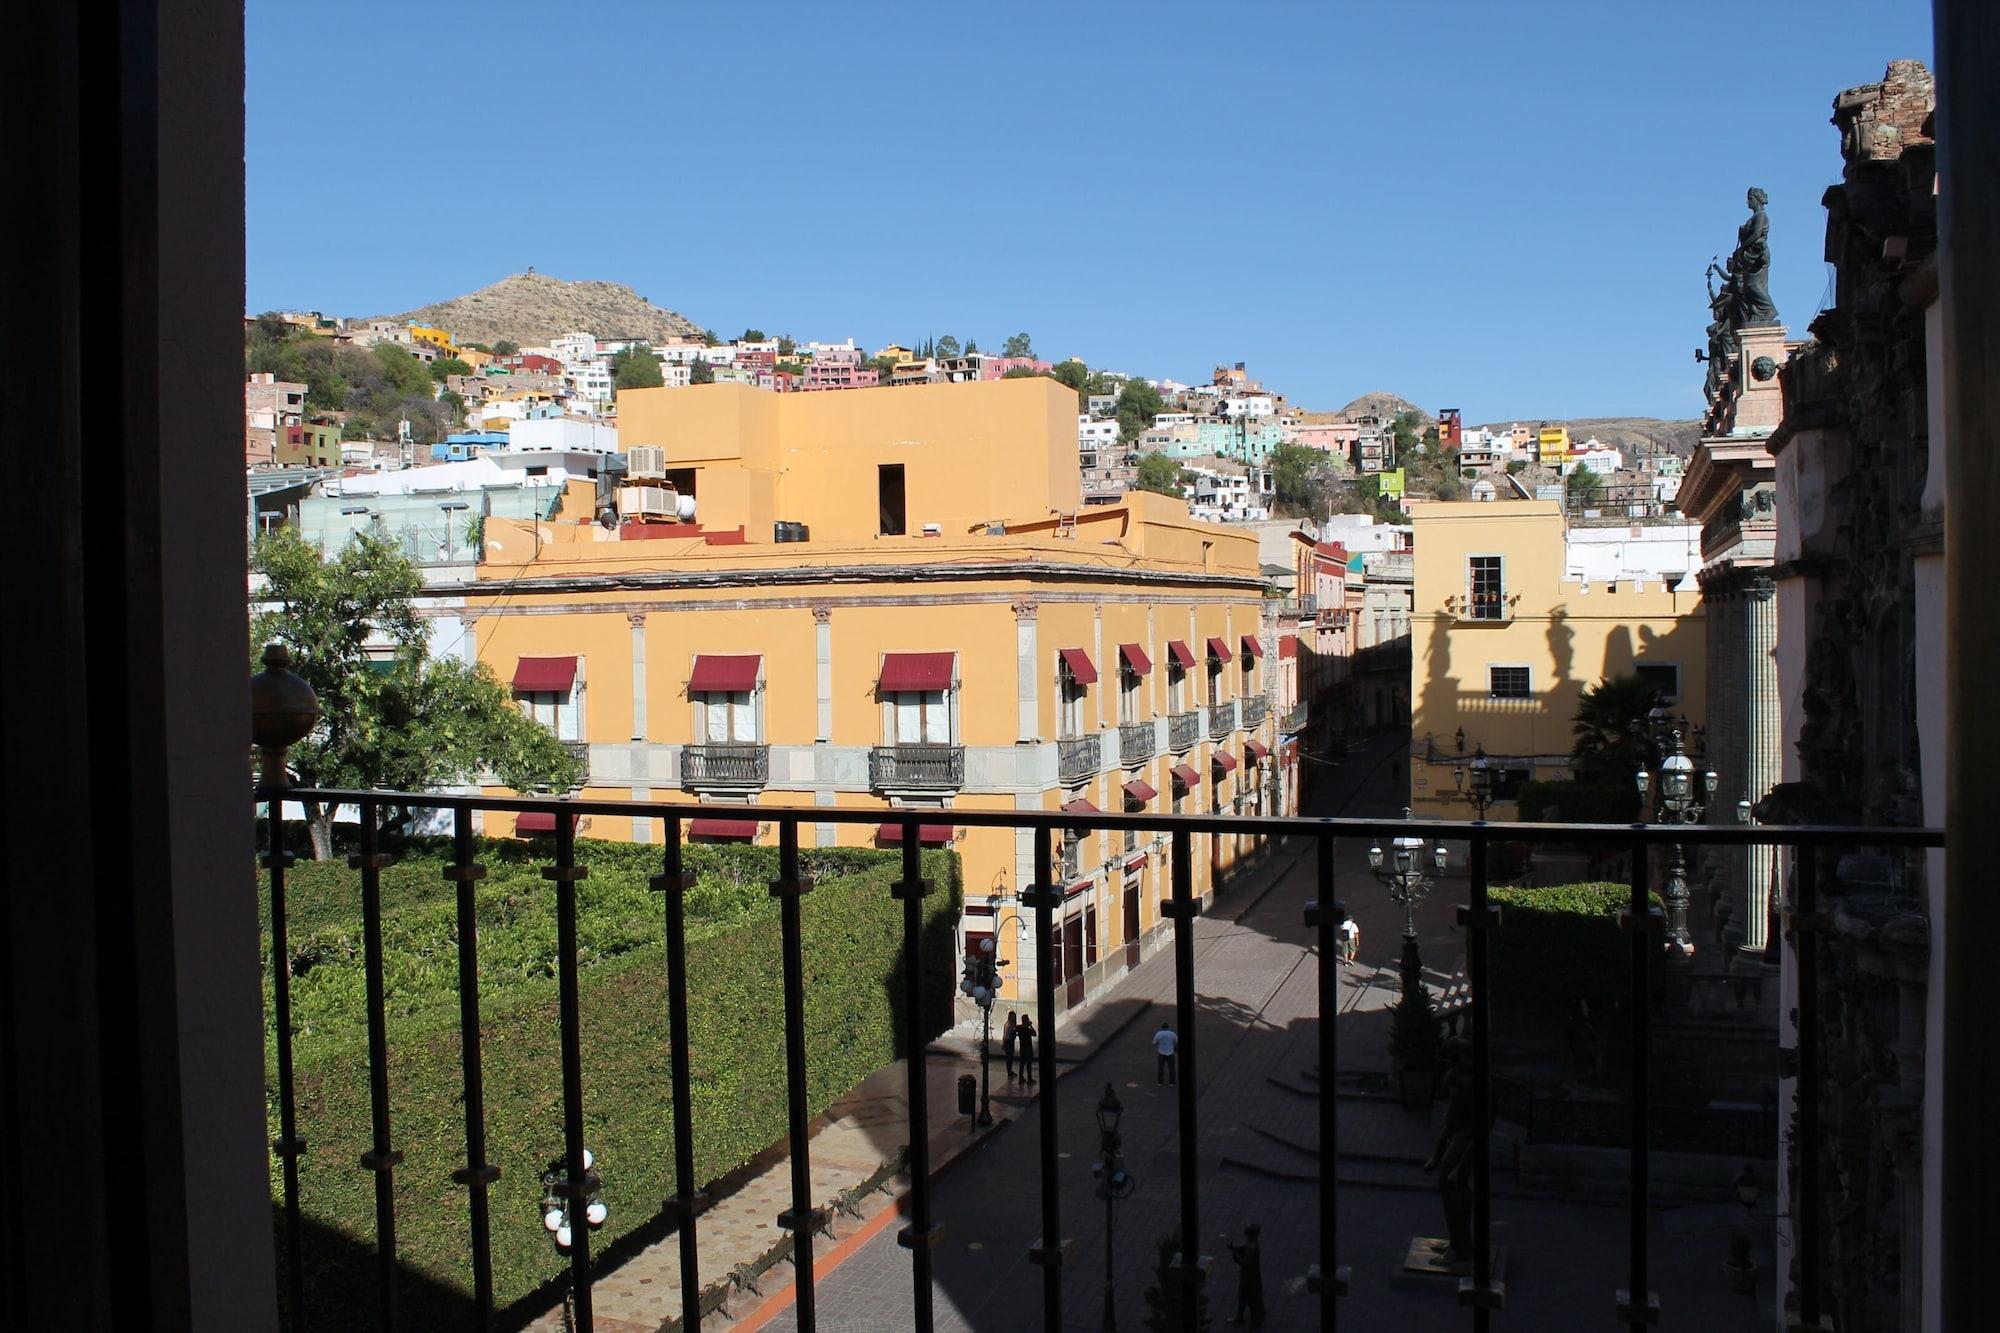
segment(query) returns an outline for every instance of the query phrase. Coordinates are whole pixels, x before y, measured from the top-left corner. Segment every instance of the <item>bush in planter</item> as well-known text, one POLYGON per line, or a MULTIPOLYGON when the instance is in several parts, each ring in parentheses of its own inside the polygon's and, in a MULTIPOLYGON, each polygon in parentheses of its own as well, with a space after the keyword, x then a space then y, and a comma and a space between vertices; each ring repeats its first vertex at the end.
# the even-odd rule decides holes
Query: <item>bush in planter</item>
POLYGON ((1420 985, 1407 989, 1392 1012, 1389 1040, 1391 1056, 1398 1069, 1437 1069, 1442 1063, 1444 1037, 1436 1006, 1427 988, 1420 985))

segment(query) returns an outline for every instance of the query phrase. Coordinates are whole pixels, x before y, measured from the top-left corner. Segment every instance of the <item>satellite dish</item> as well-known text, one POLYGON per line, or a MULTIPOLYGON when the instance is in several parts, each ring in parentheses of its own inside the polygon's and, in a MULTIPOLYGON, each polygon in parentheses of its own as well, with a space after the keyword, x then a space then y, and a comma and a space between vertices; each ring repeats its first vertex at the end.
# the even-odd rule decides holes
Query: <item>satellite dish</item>
POLYGON ((608 530, 614 530, 618 527, 619 521, 615 509, 607 506, 598 512, 598 521, 602 527, 608 530))

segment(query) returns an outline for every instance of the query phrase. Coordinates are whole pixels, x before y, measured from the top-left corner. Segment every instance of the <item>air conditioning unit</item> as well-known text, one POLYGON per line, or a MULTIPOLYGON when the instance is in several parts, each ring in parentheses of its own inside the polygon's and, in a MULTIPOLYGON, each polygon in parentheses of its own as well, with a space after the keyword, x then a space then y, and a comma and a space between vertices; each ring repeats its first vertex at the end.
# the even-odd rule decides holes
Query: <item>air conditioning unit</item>
POLYGON ((628 450, 628 476, 635 478, 658 479, 665 476, 665 452, 663 447, 653 446, 637 446, 628 450))
POLYGON ((670 489, 650 487, 621 487, 618 491, 618 512, 621 517, 646 517, 669 519, 675 517, 677 494, 670 489))

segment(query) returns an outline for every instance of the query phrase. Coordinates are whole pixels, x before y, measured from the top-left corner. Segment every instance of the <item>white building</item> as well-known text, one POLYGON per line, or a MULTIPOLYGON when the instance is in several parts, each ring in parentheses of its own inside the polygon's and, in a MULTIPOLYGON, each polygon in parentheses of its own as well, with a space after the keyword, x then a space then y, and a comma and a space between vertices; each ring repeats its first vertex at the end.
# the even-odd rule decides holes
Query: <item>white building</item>
POLYGON ((564 416, 521 419, 515 422, 509 429, 508 451, 557 451, 599 454, 618 453, 618 434, 616 426, 581 418, 564 416))
POLYGON ((1229 397, 1223 400, 1219 407, 1220 414, 1229 419, 1260 419, 1275 416, 1276 406, 1273 396, 1266 394, 1252 394, 1229 397))
MULTIPOLYGON (((1114 420, 1097 420, 1087 415, 1079 415, 1078 420, 1078 439, 1080 452, 1087 456, 1094 456, 1101 450, 1109 450, 1117 444, 1119 433, 1118 423, 1114 420)), ((1095 466, 1087 462, 1083 466, 1095 466)))
POLYGON ((1579 468, 1604 476, 1614 474, 1623 467, 1622 452, 1614 447, 1601 445, 1593 440, 1581 451, 1573 452, 1571 456, 1562 466, 1561 470, 1565 477, 1579 468))
POLYGON ((1198 462, 1183 463, 1183 472, 1192 478, 1182 487, 1192 517, 1200 521, 1231 523, 1261 522, 1269 518, 1273 482, 1267 470, 1240 465, 1214 457, 1198 462))
POLYGON ((1581 580, 1586 589, 1592 583, 1664 580, 1671 586, 1695 591, 1694 577, 1701 567, 1700 526, 1695 524, 1662 524, 1607 527, 1573 527, 1565 533, 1565 578, 1581 580))
POLYGON ((567 367, 594 362, 598 357, 598 343, 594 334, 587 332, 571 332, 552 340, 551 353, 567 367))

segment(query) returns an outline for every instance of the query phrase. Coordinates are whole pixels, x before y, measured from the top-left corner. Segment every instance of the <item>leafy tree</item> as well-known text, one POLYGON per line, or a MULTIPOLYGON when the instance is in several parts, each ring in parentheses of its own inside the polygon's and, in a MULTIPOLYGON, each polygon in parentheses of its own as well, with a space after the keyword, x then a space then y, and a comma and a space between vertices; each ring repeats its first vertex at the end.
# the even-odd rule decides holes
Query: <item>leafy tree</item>
POLYGON ((1026 332, 1019 332, 1005 339, 1002 355, 1009 358, 1032 358, 1034 354, 1030 335, 1026 332))
MULTIPOLYGON (((253 660, 266 642, 283 642, 291 649, 295 669, 318 693, 323 718, 311 736, 291 751, 291 764, 305 784, 324 787, 420 790, 467 781, 486 768, 515 790, 570 789, 582 780, 581 766, 548 731, 523 714, 488 667, 427 655, 429 628, 411 604, 423 585, 415 566, 387 541, 364 532, 329 560, 287 527, 259 538, 251 567, 267 581, 250 629, 253 660), (369 641, 387 644, 387 654, 369 652, 369 641)), ((316 860, 332 854, 332 809, 308 802, 306 812, 316 860)))
POLYGON ((1086 365, 1079 360, 1072 359, 1058 364, 1052 369, 1052 377, 1076 391, 1079 399, 1079 412, 1087 411, 1087 401, 1090 391, 1091 374, 1086 365))
POLYGON ((1267 464, 1273 475, 1275 506, 1294 515, 1313 515, 1323 512, 1327 506, 1331 470, 1324 452, 1295 442, 1278 446, 1269 456, 1267 464))
POLYGON ((462 350, 471 350, 492 355, 492 349, 487 343, 462 341, 457 346, 462 350))
POLYGON ((615 390, 661 387, 665 382, 659 359, 650 348, 643 345, 635 345, 621 350, 613 355, 611 365, 615 390))
POLYGON ((1600 497, 1603 489, 1601 479, 1595 471, 1578 465, 1569 475, 1565 483, 1566 495, 1578 505, 1587 506, 1595 503, 1600 497))
POLYGON ((1506 465, 1506 471, 1509 476, 1517 475, 1523 471, 1530 465, 1527 459, 1520 458, 1513 458, 1506 465))
POLYGON ((519 354, 520 348, 518 343, 510 339, 502 339, 495 342, 491 348, 493 355, 505 357, 519 354))
POLYGON ((705 346, 713 347, 721 345, 721 341, 717 335, 711 330, 703 329, 700 334, 705 346))
POLYGON ((444 357, 431 362, 428 368, 433 382, 442 383, 451 375, 470 375, 474 368, 468 363, 457 357, 444 357))
POLYGON ((776 338, 778 354, 782 357, 792 357, 797 350, 797 343, 790 335, 781 334, 776 338))
POLYGON ((432 384, 428 367, 397 343, 383 342, 375 345, 372 351, 391 387, 402 397, 432 396, 432 384))
POLYGON ((1415 410, 1407 409, 1392 419, 1391 429, 1396 451, 1396 456, 1399 461, 1417 450, 1422 438, 1420 431, 1423 417, 1415 410))
POLYGON ((1151 427, 1165 405, 1157 389, 1142 379, 1127 380, 1119 395, 1117 409, 1121 443, 1127 443, 1151 427))
POLYGON ((1183 495, 1180 483, 1181 468, 1175 460, 1165 453, 1147 453, 1141 457, 1137 470, 1137 489, 1178 497, 1183 495))
POLYGON ((806 372, 806 367, 801 363, 795 361, 781 360, 775 364, 775 371, 803 377, 806 372))
POLYGON ((705 359, 697 358, 690 365, 690 385, 697 385, 713 384, 714 380, 714 373, 713 368, 705 359))
POLYGON ((878 355, 868 363, 877 370, 880 382, 886 385, 891 380, 896 363, 896 358, 888 355, 878 355))
POLYGON ((1654 756, 1650 712, 1662 702, 1658 690, 1635 675, 1608 678, 1584 691, 1572 723, 1573 737, 1571 763, 1575 783, 1601 789, 1607 802, 1616 797, 1616 804, 1629 812, 1627 818, 1637 818, 1640 806, 1634 776, 1641 767, 1650 767, 1654 756))
POLYGON ((1024 366, 1010 368, 1001 375, 1001 379, 1012 379, 1038 377, 1049 377, 1047 372, 1040 371, 1024 366))
POLYGON ((945 358, 958 358, 961 354, 961 346, 959 342, 954 336, 947 335, 937 341, 936 346, 936 355, 945 358))
POLYGON ((462 426, 466 419, 466 399, 455 391, 446 390, 437 401, 451 412, 451 425, 455 428, 462 426))
POLYGON ((746 328, 739 341, 744 342, 761 342, 766 340, 766 335, 763 330, 754 328, 746 328))

